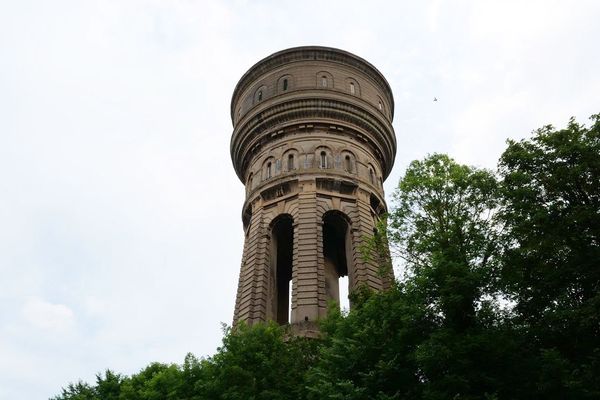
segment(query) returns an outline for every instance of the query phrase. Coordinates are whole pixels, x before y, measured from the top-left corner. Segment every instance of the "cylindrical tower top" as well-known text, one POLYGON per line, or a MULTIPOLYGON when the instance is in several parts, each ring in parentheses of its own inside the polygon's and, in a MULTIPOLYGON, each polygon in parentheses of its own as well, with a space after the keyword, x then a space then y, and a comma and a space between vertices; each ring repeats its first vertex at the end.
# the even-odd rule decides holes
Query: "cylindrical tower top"
POLYGON ((306 46, 287 49, 274 53, 255 64, 244 74, 236 86, 231 100, 231 116, 234 128, 231 140, 231 156, 237 174, 242 182, 246 183, 250 162, 255 154, 279 132, 306 124, 334 124, 368 148, 379 161, 383 180, 389 174, 393 165, 396 149, 396 140, 392 125, 394 110, 394 102, 391 88, 384 76, 369 62, 351 53, 334 48, 315 46, 306 46))

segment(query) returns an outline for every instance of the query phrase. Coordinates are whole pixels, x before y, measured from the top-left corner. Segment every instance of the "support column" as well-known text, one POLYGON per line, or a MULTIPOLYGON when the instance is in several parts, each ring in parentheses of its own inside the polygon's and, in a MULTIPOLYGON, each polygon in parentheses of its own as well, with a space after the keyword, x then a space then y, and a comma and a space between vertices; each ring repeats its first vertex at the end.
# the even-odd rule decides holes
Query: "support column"
POLYGON ((314 180, 299 182, 301 188, 298 198, 298 215, 294 225, 294 246, 292 282, 292 312, 291 323, 295 325, 306 325, 299 330, 311 329, 314 323, 320 317, 318 293, 319 285, 318 262, 318 222, 316 216, 316 190, 314 180))
POLYGON ((250 324, 257 322, 263 322, 267 320, 267 307, 269 276, 269 249, 270 239, 268 228, 264 226, 263 217, 263 210, 259 207, 255 207, 256 211, 252 216, 250 224, 249 231, 245 240, 243 260, 241 267, 235 309, 234 322, 245 321, 250 324))
POLYGON ((357 195, 357 221, 353 221, 352 242, 353 240, 353 260, 355 267, 355 275, 352 290, 360 286, 365 285, 369 288, 378 291, 384 288, 382 272, 383 265, 378 265, 376 260, 365 259, 362 249, 368 239, 373 236, 374 222, 369 200, 369 193, 359 189, 357 195))

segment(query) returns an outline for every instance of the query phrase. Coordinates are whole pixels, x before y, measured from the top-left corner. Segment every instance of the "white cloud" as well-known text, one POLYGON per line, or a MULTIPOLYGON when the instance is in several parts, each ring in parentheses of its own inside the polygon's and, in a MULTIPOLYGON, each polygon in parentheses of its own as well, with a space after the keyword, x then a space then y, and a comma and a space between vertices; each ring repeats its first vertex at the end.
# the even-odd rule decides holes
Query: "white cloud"
POLYGON ((45 333, 58 334, 62 334, 69 333, 75 326, 75 317, 73 312, 70 308, 63 304, 53 304, 38 298, 31 298, 23 306, 22 311, 24 319, 33 327, 41 330, 45 333))

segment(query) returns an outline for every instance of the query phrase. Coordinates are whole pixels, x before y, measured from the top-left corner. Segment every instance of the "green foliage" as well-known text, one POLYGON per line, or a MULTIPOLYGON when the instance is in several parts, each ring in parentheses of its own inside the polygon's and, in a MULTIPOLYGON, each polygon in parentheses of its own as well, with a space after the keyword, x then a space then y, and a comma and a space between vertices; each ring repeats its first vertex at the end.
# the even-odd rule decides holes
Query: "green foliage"
POLYGON ((203 365, 203 379, 199 383, 200 392, 208 399, 298 399, 302 397, 305 375, 315 358, 316 347, 318 342, 307 339, 288 336, 283 328, 272 322, 267 324, 258 324, 251 327, 241 324, 234 330, 228 330, 223 341, 223 345, 216 354, 203 365))
POLYGON ((459 164, 446 155, 435 154, 410 164, 395 195, 396 206, 365 247, 365 256, 386 268, 388 237, 402 261, 406 276, 385 292, 375 293, 362 286, 351 294, 353 309, 345 316, 335 307, 321 323, 322 339, 296 338, 274 323, 225 328, 223 343, 214 356, 200 360, 189 354, 182 365, 151 364, 130 378, 108 371, 97 376, 95 386, 84 383, 69 384, 55 400, 256 399, 440 400, 445 399, 600 399, 600 172, 600 116, 595 115, 590 129, 571 121, 566 129, 540 128, 531 139, 509 143, 499 163, 499 174, 459 164))
POLYGON ((539 387, 545 398, 600 398, 600 379, 589 379, 600 376, 600 264, 600 115, 593 115, 591 128, 585 128, 571 119, 566 129, 557 130, 551 126, 540 128, 532 139, 518 142, 510 141, 500 161, 504 206, 501 216, 505 223, 510 244, 506 251, 503 266, 503 282, 514 299, 519 322, 528 327, 529 342, 540 366, 539 387))
POLYGON ((491 294, 495 261, 499 243, 497 226, 494 217, 499 202, 498 185, 494 176, 491 172, 458 164, 446 155, 434 154, 421 161, 412 162, 401 181, 395 196, 397 206, 390 216, 389 237, 398 247, 413 286, 422 292, 424 302, 442 316, 445 324, 460 329, 466 329, 475 323, 476 308, 486 294, 491 294))

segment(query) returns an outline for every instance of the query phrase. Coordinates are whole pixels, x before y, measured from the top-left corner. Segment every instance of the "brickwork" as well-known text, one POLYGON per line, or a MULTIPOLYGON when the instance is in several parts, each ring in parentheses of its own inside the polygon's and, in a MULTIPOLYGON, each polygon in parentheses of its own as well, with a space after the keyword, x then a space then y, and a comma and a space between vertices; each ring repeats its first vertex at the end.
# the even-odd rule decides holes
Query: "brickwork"
POLYGON ((383 273, 379 265, 362 257, 361 246, 367 237, 373 234, 376 220, 386 210, 382 184, 392 167, 396 149, 396 138, 391 124, 393 116, 393 97, 385 78, 370 64, 361 58, 340 50, 320 47, 303 47, 281 51, 255 64, 242 78, 234 91, 231 110, 234 127, 231 143, 232 160, 239 178, 246 186, 246 198, 242 214, 246 234, 234 315, 234 323, 242 320, 252 323, 272 319, 291 324, 299 332, 309 335, 315 332, 315 322, 326 315, 328 300, 337 300, 337 277, 347 274, 350 292, 363 284, 377 291, 389 286, 392 279, 391 270, 383 273), (291 297, 291 312, 288 320, 285 310, 276 310, 288 304, 287 296, 291 297), (292 293, 282 293, 288 285, 292 293))

